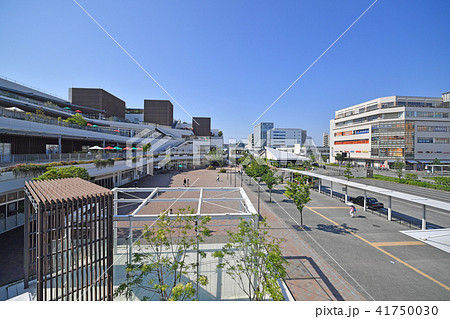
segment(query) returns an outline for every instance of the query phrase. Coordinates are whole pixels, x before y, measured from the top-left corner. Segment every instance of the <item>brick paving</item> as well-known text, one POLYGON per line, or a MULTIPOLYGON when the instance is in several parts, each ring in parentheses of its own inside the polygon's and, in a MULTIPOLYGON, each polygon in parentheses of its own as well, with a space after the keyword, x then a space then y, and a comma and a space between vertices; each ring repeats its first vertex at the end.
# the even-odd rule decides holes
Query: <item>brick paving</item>
MULTIPOLYGON (((341 276, 302 239, 298 235, 293 228, 278 217, 262 200, 260 211, 270 227, 269 233, 274 237, 282 238, 286 241, 282 245, 282 252, 289 264, 287 268, 288 276, 285 281, 295 300, 312 301, 322 301, 345 300, 352 301, 365 299, 352 285, 341 276)), ((234 186, 234 177, 227 178, 227 174, 212 170, 200 169, 191 171, 175 172, 145 177, 139 181, 138 187, 183 187, 183 179, 189 178, 191 187, 227 187, 234 186), (215 181, 218 174, 220 181, 215 181)), ((156 213, 168 208, 172 203, 160 203, 149 204, 141 213, 156 213)), ((257 206, 257 196, 251 188, 244 183, 243 187, 256 209, 257 206)), ((184 193, 180 192, 169 192, 161 195, 161 197, 173 198, 182 194, 182 197, 197 197, 198 193, 185 196, 191 192, 184 193)), ((211 205, 203 205, 202 212, 223 212, 223 208, 211 205)), ((223 235, 226 225, 219 224, 211 225, 217 235, 223 235)), ((179 207, 186 207, 186 203, 181 202, 171 206, 174 210, 179 207)), ((236 186, 240 186, 239 177, 236 181, 236 186)), ((216 194, 209 194, 204 197, 212 197, 216 194)), ((229 197, 230 193, 225 193, 224 197, 229 197)))

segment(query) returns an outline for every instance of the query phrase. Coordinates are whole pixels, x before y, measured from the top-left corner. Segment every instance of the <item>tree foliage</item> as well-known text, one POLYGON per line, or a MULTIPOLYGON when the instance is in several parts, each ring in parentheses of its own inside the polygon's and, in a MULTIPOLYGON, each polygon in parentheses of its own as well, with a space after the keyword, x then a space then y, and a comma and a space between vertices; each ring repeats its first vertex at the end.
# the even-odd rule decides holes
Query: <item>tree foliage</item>
POLYGON ((34 180, 38 181, 54 179, 71 178, 78 177, 89 181, 90 177, 86 169, 81 167, 75 166, 70 166, 68 167, 51 167, 47 168, 46 172, 39 176, 33 179, 34 180))
POLYGON ((403 174, 403 169, 406 165, 405 163, 400 160, 396 160, 393 165, 394 169, 395 169, 398 176, 398 178, 402 178, 403 174))
POLYGON ((87 122, 83 117, 81 114, 77 113, 73 115, 65 120, 64 121, 64 122, 72 124, 76 124, 82 126, 87 126, 87 122))
POLYGON ((127 265, 128 280, 119 286, 115 293, 117 295, 132 296, 133 291, 139 290, 144 292, 143 300, 151 300, 153 295, 157 295, 160 301, 175 300, 194 300, 197 292, 196 284, 204 286, 209 282, 207 277, 198 275, 199 260, 195 261, 190 256, 206 257, 206 253, 198 249, 198 243, 203 242, 205 237, 209 237, 211 233, 207 227, 210 217, 204 217, 198 220, 192 208, 188 207, 187 209, 180 209, 174 214, 164 213, 152 227, 145 226, 142 239, 135 243, 137 252, 133 254, 132 263, 127 265))
POLYGON ((245 171, 247 175, 254 178, 261 177, 267 173, 270 169, 265 163, 263 164, 258 163, 256 160, 254 160, 246 167, 245 171))
POLYGON ((300 214, 301 219, 301 223, 303 226, 302 212, 305 205, 307 203, 311 200, 310 195, 310 186, 307 182, 307 178, 303 176, 297 178, 292 182, 287 182, 288 186, 287 186, 285 191, 285 195, 292 200, 293 200, 300 214))
POLYGON ((351 166, 350 163, 347 163, 345 167, 344 174, 344 175, 347 179, 348 180, 349 180, 354 177, 351 170, 351 166))
POLYGON ((276 170, 272 170, 270 169, 262 176, 262 180, 266 183, 267 188, 268 186, 270 197, 270 203, 271 201, 271 196, 272 188, 280 183, 281 177, 277 176, 275 176, 276 170))
POLYGON ((335 160, 339 162, 337 163, 341 163, 342 162, 344 158, 342 154, 343 153, 337 153, 335 156, 335 160))
POLYGON ((142 147, 143 152, 145 152, 149 151, 151 147, 151 143, 150 142, 146 144, 142 147))
POLYGON ((270 299, 277 301, 284 300, 284 298, 277 280, 285 278, 286 274, 285 266, 287 262, 282 256, 280 246, 282 239, 274 238, 269 235, 267 230, 269 227, 264 220, 259 224, 262 228, 256 227, 252 222, 241 220, 237 232, 227 231, 229 236, 228 243, 219 251, 214 252, 213 256, 219 259, 219 263, 218 268, 223 268, 226 272, 237 284, 245 293, 250 301, 258 301, 270 299))

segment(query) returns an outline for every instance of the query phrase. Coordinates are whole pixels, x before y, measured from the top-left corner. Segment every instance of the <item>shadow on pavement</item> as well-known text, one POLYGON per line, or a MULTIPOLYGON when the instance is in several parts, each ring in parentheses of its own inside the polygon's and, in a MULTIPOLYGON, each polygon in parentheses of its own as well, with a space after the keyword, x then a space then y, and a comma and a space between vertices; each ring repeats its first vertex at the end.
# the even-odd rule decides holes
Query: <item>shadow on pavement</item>
POLYGON ((284 258, 289 262, 289 266, 287 268, 287 277, 285 281, 289 283, 289 280, 299 280, 312 279, 316 281, 318 285, 322 288, 323 292, 328 296, 329 300, 333 300, 334 299, 330 296, 330 292, 334 298, 339 301, 343 301, 344 299, 337 290, 320 268, 317 264, 311 257, 303 256, 285 256, 284 258), (311 267, 314 271, 314 273, 310 271, 311 267), (322 287, 324 283, 326 287, 322 287))

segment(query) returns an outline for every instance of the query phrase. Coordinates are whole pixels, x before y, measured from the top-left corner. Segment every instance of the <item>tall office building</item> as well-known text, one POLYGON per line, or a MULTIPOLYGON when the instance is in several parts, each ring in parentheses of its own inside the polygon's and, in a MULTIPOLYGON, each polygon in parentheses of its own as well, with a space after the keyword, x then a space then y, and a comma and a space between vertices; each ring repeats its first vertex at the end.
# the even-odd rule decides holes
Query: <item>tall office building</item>
POLYGON ((206 136, 210 137, 211 135, 211 118, 209 117, 193 117, 192 120, 193 131, 195 136, 206 136))
POLYGON ((328 132, 324 132, 323 135, 323 146, 325 147, 329 147, 329 136, 328 132))
POLYGON ((336 111, 335 118, 330 121, 330 152, 331 162, 335 161, 336 154, 342 153, 358 164, 366 164, 375 166, 388 165, 396 160, 404 161, 411 169, 422 169, 424 165, 436 158, 444 162, 450 162, 450 93, 443 93, 441 98, 434 97, 390 96, 376 99, 336 111))
POLYGON ((170 101, 166 100, 144 100, 144 121, 148 123, 154 123, 162 125, 171 126, 173 122, 173 105, 170 101))
POLYGON ((254 127, 254 147, 256 150, 260 150, 264 148, 264 146, 267 146, 267 131, 273 129, 275 125, 271 122, 261 122, 254 127))
POLYGON ((307 134, 306 130, 294 128, 273 128, 267 131, 267 146, 273 148, 279 148, 294 147, 295 144, 303 145, 305 142, 307 134))
POLYGON ((106 117, 114 116, 118 118, 125 119, 125 110, 126 106, 124 101, 120 99, 108 92, 102 89, 96 88, 69 88, 69 100, 71 103, 90 107, 107 111, 106 112, 106 117))

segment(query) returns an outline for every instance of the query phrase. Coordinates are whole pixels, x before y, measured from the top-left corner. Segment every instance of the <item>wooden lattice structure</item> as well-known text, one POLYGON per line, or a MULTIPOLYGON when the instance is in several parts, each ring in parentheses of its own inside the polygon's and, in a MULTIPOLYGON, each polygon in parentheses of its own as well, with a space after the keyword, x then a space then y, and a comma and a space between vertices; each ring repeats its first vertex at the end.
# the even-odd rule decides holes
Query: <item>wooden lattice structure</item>
POLYGON ((113 300, 113 233, 112 228, 113 204, 112 191, 79 178, 70 178, 57 180, 26 182, 25 188, 25 207, 24 248, 25 288, 31 280, 37 279, 37 300, 113 300))

